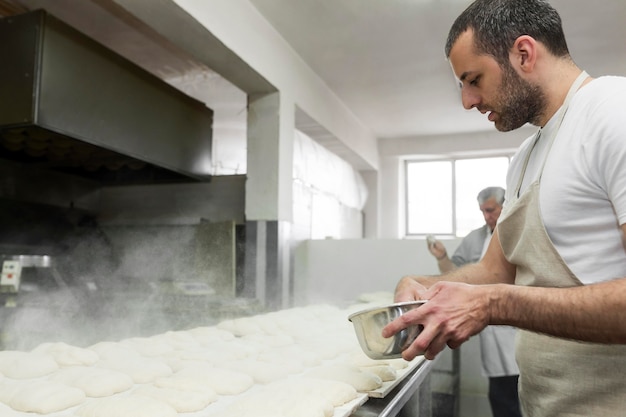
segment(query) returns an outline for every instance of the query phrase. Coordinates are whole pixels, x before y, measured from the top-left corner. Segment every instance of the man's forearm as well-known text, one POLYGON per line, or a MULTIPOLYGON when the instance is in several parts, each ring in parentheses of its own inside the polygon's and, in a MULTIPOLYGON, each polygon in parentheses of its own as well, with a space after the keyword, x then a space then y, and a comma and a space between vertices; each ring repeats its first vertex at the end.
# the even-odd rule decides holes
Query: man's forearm
POLYGON ((456 265, 451 261, 446 252, 442 257, 438 258, 437 257, 437 261, 438 267, 441 273, 446 273, 451 271, 457 268, 456 265))
MULTIPOLYGON (((494 270, 490 269, 482 261, 477 263, 464 265, 460 267, 456 267, 440 276, 434 277, 426 277, 425 282, 429 282, 429 286, 438 281, 444 280, 444 281, 465 283, 475 285, 479 285, 505 283, 513 283, 514 277, 507 273, 499 272, 494 272, 494 270)), ((425 285, 422 281, 420 277, 420 282, 425 285)))
POLYGON ((489 288, 489 318, 490 324, 504 324, 559 337, 599 343, 626 343, 626 278, 601 283, 568 288, 552 288, 498 285, 489 288))
POLYGON ((453 270, 448 273, 437 276, 404 276, 398 283, 395 290, 395 302, 415 300, 421 298, 421 291, 426 288, 430 288, 434 284, 441 281, 455 282, 478 285, 487 284, 510 283, 513 278, 506 274, 498 274, 490 272, 482 263, 470 264, 453 270))

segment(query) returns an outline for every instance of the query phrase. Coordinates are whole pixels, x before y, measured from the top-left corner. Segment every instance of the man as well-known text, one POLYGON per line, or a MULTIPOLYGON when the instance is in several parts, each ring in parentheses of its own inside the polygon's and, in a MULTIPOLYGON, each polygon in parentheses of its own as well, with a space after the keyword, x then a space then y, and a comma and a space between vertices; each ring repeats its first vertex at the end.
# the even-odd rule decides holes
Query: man
MULTIPOLYGON (((519 370, 515 360, 515 328, 508 326, 488 326, 479 333, 483 374, 488 377, 489 385, 488 396, 493 417, 521 417, 518 393, 518 384, 519 370)), ((480 191, 477 197, 478 203, 486 224, 472 231, 464 238, 452 257, 448 258, 445 246, 438 240, 428 245, 429 251, 437 260, 439 269, 443 273, 449 272, 461 266, 477 262, 481 259, 488 245, 500 214, 506 191, 500 187, 489 187, 480 191)))
POLYGON ((590 77, 574 64, 567 47, 559 14, 543 0, 476 0, 455 20, 448 37, 445 53, 460 84, 463 106, 485 112, 499 131, 509 131, 530 123, 540 127, 539 133, 522 144, 511 164, 507 178, 506 202, 487 251, 481 261, 450 272, 445 278, 405 277, 396 285, 396 301, 428 298, 428 302, 387 326, 382 335, 389 336, 410 324, 423 324, 423 331, 402 354, 408 360, 421 353, 431 360, 447 345, 454 349, 489 324, 504 324, 518 327, 516 356, 520 371, 520 400, 524 416, 622 416, 626 407, 626 258, 624 236, 626 229, 626 86, 625 77, 590 77))

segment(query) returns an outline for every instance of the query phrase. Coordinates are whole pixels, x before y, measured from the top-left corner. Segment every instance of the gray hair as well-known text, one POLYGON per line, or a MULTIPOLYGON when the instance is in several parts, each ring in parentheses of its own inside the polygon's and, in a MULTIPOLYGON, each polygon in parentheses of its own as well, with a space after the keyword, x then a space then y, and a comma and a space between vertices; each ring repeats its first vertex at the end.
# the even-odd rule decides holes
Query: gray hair
POLYGON ((480 191, 477 198, 479 205, 481 205, 491 198, 494 198, 499 205, 502 206, 504 202, 505 198, 505 189, 501 187, 488 187, 480 191))
POLYGON ((509 64, 509 52, 518 36, 528 35, 545 45, 552 54, 558 57, 569 57, 569 52, 562 26, 561 18, 556 10, 545 0, 476 0, 457 18, 450 29, 445 48, 445 55, 449 58, 450 52, 454 44, 463 33, 470 29, 473 31, 474 43, 477 53, 491 56, 501 65, 509 64))

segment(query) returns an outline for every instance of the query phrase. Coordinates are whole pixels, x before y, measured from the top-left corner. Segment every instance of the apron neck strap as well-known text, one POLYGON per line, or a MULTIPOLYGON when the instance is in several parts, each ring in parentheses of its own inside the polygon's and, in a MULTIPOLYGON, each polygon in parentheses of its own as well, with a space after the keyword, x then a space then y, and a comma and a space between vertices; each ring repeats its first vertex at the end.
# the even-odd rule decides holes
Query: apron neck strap
MULTIPOLYGON (((551 135, 546 140, 548 143, 545 157, 541 168, 540 175, 543 171, 550 150, 555 137, 557 134, 560 128, 571 101, 575 94, 589 75, 586 71, 582 71, 572 84, 560 109, 558 110, 557 121, 551 135)), ((530 158, 531 155, 540 138, 541 138, 542 128, 540 128, 536 134, 532 145, 525 159, 515 192, 515 195, 519 196, 521 187, 530 158)))

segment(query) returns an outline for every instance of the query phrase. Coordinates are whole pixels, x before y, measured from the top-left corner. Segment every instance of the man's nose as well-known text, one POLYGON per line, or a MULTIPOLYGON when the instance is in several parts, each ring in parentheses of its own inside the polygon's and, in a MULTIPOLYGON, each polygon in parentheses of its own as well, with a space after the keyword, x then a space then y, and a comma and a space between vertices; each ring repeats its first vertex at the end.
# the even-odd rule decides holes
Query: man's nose
POLYGON ((461 88, 461 96, 463 107, 468 110, 478 106, 480 103, 480 97, 477 93, 473 93, 467 88, 461 88))

